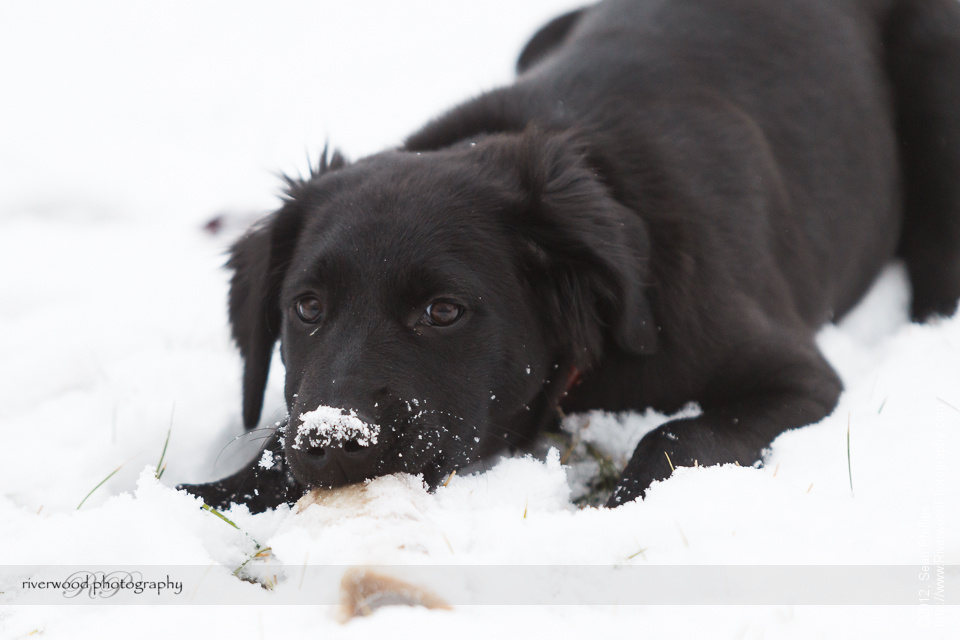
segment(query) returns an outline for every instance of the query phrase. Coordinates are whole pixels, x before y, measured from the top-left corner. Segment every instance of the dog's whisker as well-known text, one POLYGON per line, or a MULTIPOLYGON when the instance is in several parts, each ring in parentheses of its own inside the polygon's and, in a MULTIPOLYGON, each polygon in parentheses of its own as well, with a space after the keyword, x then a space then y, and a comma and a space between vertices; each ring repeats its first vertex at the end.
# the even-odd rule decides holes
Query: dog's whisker
POLYGON ((279 427, 260 427, 235 436, 222 447, 215 458, 214 467, 218 465, 221 458, 226 451, 240 441, 249 442, 256 442, 263 441, 267 444, 273 436, 279 431, 279 427), (251 434, 257 434, 252 437, 251 434))

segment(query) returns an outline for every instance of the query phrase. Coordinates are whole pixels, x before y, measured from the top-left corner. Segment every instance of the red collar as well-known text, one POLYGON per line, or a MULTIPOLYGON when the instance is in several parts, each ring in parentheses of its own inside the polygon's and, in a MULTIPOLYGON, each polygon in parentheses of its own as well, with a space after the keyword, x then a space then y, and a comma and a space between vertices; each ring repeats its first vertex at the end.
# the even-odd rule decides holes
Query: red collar
POLYGON ((581 371, 574 365, 572 365, 561 397, 566 396, 570 391, 570 390, 581 382, 581 371))

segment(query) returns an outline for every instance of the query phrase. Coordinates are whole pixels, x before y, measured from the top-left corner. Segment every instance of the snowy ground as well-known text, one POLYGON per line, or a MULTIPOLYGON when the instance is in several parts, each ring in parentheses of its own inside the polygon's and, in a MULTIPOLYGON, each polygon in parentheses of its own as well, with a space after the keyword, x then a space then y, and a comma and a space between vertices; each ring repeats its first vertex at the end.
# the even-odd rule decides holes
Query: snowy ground
MULTIPOLYGON (((926 596, 935 604, 937 565, 946 566, 946 601, 960 603, 960 469, 952 460, 960 449, 960 316, 919 327, 906 320, 908 291, 902 271, 892 267, 850 319, 821 333, 820 342, 848 388, 831 418, 777 439, 764 468, 687 469, 654 488, 647 500, 614 510, 578 509, 572 503, 593 470, 588 462, 562 468, 557 455, 504 461, 483 473, 459 476, 433 495, 409 477, 392 477, 337 493, 297 514, 287 508, 255 517, 234 508, 235 530, 172 486, 224 476, 256 443, 228 443, 240 433, 239 360, 226 330, 223 250, 239 224, 214 237, 201 229, 216 214, 244 221, 275 206, 279 172, 304 171, 327 139, 354 158, 393 144, 446 105, 507 80, 523 40, 544 19, 578 3, 565 1, 452 3, 423 1, 142 3, 60 2, 0 4, 0 427, 0 638, 165 637, 189 628, 193 637, 447 637, 539 634, 719 638, 947 638, 960 623, 959 607, 915 606, 926 596), (490 566, 487 574, 454 569, 409 578, 455 606, 451 611, 391 606, 341 625, 337 620, 338 579, 349 567, 369 565, 490 566), (775 565, 760 574, 761 592, 734 605, 706 606, 675 581, 665 581, 660 600, 610 592, 608 579, 573 565, 694 567, 683 579, 716 587, 708 566, 722 565, 728 579, 746 566, 775 565), (184 580, 184 593, 96 600, 92 606, 22 587, 40 565, 61 580, 73 569, 95 571, 112 564, 141 571, 147 580, 184 580), (825 592, 859 573, 830 565, 905 565, 880 587, 836 596, 846 607, 817 606, 815 593, 782 564, 816 567, 825 592), (152 475, 169 429, 168 465, 160 483, 152 475), (247 560, 246 572, 274 585, 272 591, 232 575, 247 560), (85 495, 119 465, 121 469, 77 510, 85 495), (545 602, 584 602, 581 606, 509 606, 545 602), (142 606, 157 601, 211 606, 142 606), (248 562, 258 545, 271 551, 248 562), (547 567, 539 575, 514 565, 547 567)), ((567 426, 617 461, 662 416, 574 416, 567 426)), ((266 404, 280 418, 280 376, 273 377, 266 404)))

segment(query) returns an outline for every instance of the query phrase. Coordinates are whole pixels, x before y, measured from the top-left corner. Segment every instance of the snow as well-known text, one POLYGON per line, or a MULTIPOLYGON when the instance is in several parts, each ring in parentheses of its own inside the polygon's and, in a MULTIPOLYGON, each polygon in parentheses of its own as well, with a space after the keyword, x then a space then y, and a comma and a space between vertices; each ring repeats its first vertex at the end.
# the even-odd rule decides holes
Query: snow
MULTIPOLYGON (((253 516, 240 506, 225 513, 233 527, 173 486, 223 477, 255 454, 268 429, 241 435, 239 357, 230 342, 225 312, 225 249, 250 221, 278 204, 279 172, 305 172, 327 139, 355 158, 388 146, 457 100, 508 80, 523 39, 546 19, 580 3, 570 1, 451 3, 437 0, 243 3, 173 1, 153 5, 107 0, 0 4, 0 176, 0 488, 0 638, 93 638, 174 636, 249 638, 330 637, 648 636, 686 638, 948 638, 960 623, 958 606, 917 606, 923 597, 933 600, 945 566, 947 600, 956 605, 960 552, 960 404, 960 316, 916 326, 907 320, 908 288, 901 267, 891 266, 853 315, 819 333, 819 343, 846 383, 837 411, 818 424, 786 433, 774 442, 762 468, 685 468, 652 489, 647 500, 610 510, 586 507, 606 466, 622 464, 641 435, 667 418, 654 413, 570 416, 567 441, 546 440, 538 456, 496 460, 484 471, 457 474, 433 494, 416 478, 400 474, 309 497, 300 505, 253 516), (369 617, 339 623, 340 580, 351 568, 371 566, 451 603, 451 610, 385 606, 369 617), (183 581, 182 593, 79 600, 22 588, 22 581, 43 573, 61 581, 77 570, 95 572, 110 567, 140 572, 146 581, 183 581), (760 567, 761 586, 775 597, 722 605, 706 605, 693 587, 716 588, 710 568, 719 566, 731 580, 743 568, 760 567), (821 606, 813 589, 794 580, 796 566, 819 570, 824 591, 866 567, 892 567, 904 575, 849 591, 843 607, 821 606), (609 591, 614 575, 643 576, 660 567, 688 579, 687 588, 651 579, 666 600, 609 591), (219 215, 223 232, 213 237, 201 227, 219 215), (156 469, 168 432, 171 436, 159 481, 156 469), (881 597, 888 586, 899 590, 894 607, 881 597), (86 494, 119 467, 79 508, 86 494), (148 606, 157 602, 206 606, 148 606)), ((267 391, 265 425, 283 419, 282 366, 277 359, 267 391)))
POLYGON ((258 466, 264 469, 270 469, 274 466, 275 462, 274 458, 273 451, 268 449, 264 449, 259 462, 258 466))
POLYGON ((293 445, 294 450, 306 446, 315 447, 328 446, 335 441, 353 441, 357 444, 365 447, 377 443, 380 431, 380 425, 366 423, 358 417, 355 411, 321 405, 316 410, 300 414, 293 445))

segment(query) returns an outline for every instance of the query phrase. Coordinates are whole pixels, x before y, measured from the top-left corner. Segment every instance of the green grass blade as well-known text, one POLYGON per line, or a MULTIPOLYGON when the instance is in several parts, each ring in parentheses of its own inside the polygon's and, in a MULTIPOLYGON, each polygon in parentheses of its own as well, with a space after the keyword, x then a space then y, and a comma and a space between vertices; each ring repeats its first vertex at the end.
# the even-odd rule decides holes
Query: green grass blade
POLYGON ((78 505, 76 509, 79 510, 90 496, 98 489, 104 484, 112 477, 121 469, 123 465, 116 468, 90 491, 83 499, 78 505))
POLYGON ((164 446, 158 463, 156 467, 155 477, 159 480, 161 477, 165 468, 163 464, 164 460, 166 454, 172 431, 174 411, 175 411, 175 404, 171 412, 170 423, 164 446))
POLYGON ((204 503, 202 506, 203 509, 209 512, 218 517, 225 522, 234 528, 240 531, 240 528, 232 521, 225 516, 219 511, 211 506, 204 503))

